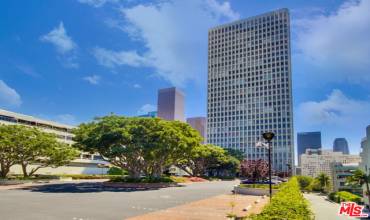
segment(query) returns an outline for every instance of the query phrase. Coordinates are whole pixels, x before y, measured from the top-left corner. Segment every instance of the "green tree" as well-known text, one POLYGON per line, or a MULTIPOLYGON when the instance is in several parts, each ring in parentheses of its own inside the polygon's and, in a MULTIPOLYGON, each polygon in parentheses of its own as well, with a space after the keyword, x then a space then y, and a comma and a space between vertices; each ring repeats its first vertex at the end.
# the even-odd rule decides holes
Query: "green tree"
POLYGON ((7 125, 1 129, 3 134, 1 140, 3 148, 8 148, 8 150, 2 151, 2 154, 7 154, 8 161, 1 159, 5 165, 1 165, 2 169, 2 173, 6 175, 11 165, 20 164, 22 168, 23 174, 26 177, 33 175, 38 169, 46 167, 56 167, 64 165, 68 163, 78 155, 78 151, 66 144, 58 142, 55 135, 43 132, 35 128, 18 125, 7 125), (34 167, 30 169, 28 168, 31 163, 34 167))
POLYGON ((347 177, 346 181, 350 184, 360 186, 365 185, 366 189, 365 195, 366 194, 368 198, 369 203, 370 201, 370 189, 369 185, 370 179, 370 175, 367 175, 366 173, 359 169, 355 170, 352 176, 347 177))
POLYGON ((16 164, 17 156, 14 145, 13 145, 11 140, 13 131, 10 126, 4 125, 0 125, 0 176, 1 178, 5 178, 9 172, 11 167, 12 166, 16 164))
POLYGON ((316 179, 318 182, 320 186, 322 192, 323 191, 327 191, 330 187, 330 178, 327 174, 323 173, 320 173, 316 178, 316 179))
POLYGON ((300 189, 303 190, 308 189, 308 188, 312 182, 313 180, 313 178, 309 176, 296 176, 300 186, 300 189))
POLYGON ((244 160, 245 158, 244 152, 238 149, 230 148, 226 148, 228 154, 233 157, 240 161, 240 162, 244 160))
POLYGON ((160 177, 166 167, 175 164, 187 158, 194 147, 200 144, 201 138, 199 134, 187 124, 176 121, 167 121, 157 118, 130 118, 111 115, 96 119, 92 122, 86 124, 82 124, 74 131, 75 135, 76 146, 84 150, 91 152, 97 152, 114 165, 127 170, 130 177, 137 178, 143 173, 150 177, 160 177))

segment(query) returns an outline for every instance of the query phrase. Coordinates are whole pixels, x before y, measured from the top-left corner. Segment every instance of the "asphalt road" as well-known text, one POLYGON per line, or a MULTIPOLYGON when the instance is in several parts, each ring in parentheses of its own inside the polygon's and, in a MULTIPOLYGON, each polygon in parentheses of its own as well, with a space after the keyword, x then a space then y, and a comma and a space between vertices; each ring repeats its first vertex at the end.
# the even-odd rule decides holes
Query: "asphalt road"
POLYGON ((3 220, 103 220, 121 220, 130 217, 175 206, 194 201, 230 192, 233 187, 238 182, 232 181, 220 181, 218 182, 195 183, 182 187, 173 187, 155 190, 141 191, 104 187, 99 183, 70 183, 47 185, 25 190, 20 189, 6 190, 0 190, 0 219, 3 220))

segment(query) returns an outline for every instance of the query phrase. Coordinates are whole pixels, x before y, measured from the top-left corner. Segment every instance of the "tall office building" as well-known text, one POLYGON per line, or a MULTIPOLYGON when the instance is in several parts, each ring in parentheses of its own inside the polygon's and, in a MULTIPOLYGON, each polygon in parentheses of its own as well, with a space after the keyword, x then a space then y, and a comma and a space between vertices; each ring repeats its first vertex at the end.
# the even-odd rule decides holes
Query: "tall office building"
POLYGON ((344 138, 336 138, 333 143, 333 151, 336 152, 342 152, 344 154, 349 154, 349 149, 347 140, 344 138))
POLYGON ((204 138, 203 143, 206 143, 206 124, 207 122, 206 117, 194 117, 190 118, 187 118, 187 122, 190 126, 198 131, 203 138, 204 138))
POLYGON ((301 163, 301 155, 305 153, 307 149, 320 149, 322 148, 321 137, 321 132, 317 131, 318 132, 298 132, 297 135, 297 139, 298 159, 298 164, 300 167, 301 163))
POLYGON ((267 149, 256 146, 256 142, 262 141, 262 133, 266 131, 273 131, 276 135, 272 143, 272 166, 277 171, 290 171, 288 165, 292 166, 294 162, 294 153, 291 80, 290 31, 290 23, 289 12, 286 8, 211 28, 208 34, 208 73, 207 142, 227 148, 239 149, 245 153, 247 159, 267 158, 267 149))
POLYGON ((184 110, 184 95, 181 91, 174 87, 170 88, 160 89, 158 92, 158 99, 157 103, 158 105, 158 109, 157 116, 160 118, 167 120, 174 120, 185 121, 184 110))

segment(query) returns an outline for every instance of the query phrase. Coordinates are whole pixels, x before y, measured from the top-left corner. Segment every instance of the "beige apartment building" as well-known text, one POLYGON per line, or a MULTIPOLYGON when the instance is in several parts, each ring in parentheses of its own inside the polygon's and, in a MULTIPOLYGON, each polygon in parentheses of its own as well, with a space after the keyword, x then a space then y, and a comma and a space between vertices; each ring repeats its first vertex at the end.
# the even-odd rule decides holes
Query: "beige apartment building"
MULTIPOLYGON (((41 119, 31 116, 0 109, 0 124, 13 125, 21 125, 33 127, 37 128, 45 132, 54 134, 57 136, 58 140, 67 144, 72 145, 73 143, 73 137, 72 130, 74 126, 67 125, 47 120, 41 119)), ((48 168, 42 168, 36 172, 39 174, 105 174, 107 171, 109 163, 103 160, 101 156, 82 152, 79 157, 72 161, 70 164, 56 168, 46 167, 48 168)), ((23 173, 20 165, 16 165, 11 168, 10 173, 17 174, 23 173)), ((32 165, 29 167, 32 168, 32 165)))
POLYGON ((352 155, 344 154, 341 152, 333 152, 332 150, 312 149, 307 149, 305 153, 301 155, 301 174, 305 176, 309 176, 314 177, 318 176, 320 173, 324 173, 328 175, 328 176, 332 176, 332 163, 336 163, 334 162, 345 164, 360 163, 362 158, 358 155, 352 155))

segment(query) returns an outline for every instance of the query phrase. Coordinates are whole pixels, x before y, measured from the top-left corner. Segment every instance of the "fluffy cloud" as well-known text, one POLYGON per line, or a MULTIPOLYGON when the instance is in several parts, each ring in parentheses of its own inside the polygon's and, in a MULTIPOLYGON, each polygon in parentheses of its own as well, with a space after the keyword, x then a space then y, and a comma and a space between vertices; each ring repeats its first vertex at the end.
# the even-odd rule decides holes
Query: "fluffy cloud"
POLYGON ((344 137, 348 140, 351 153, 358 153, 360 150, 360 143, 362 138, 365 134, 365 127, 370 124, 370 100, 363 100, 351 98, 339 90, 333 90, 327 97, 326 99, 318 101, 309 101, 300 104, 295 112, 295 127, 298 132, 305 131, 314 131, 318 130, 322 132, 323 142, 324 148, 332 148, 333 140, 338 137, 344 137))
POLYGON ((369 123, 370 121, 365 120, 370 118, 370 102, 368 101, 358 100, 352 99, 348 97, 339 90, 333 90, 326 100, 318 101, 319 102, 313 101, 305 102, 300 105, 298 109, 298 118, 303 118, 307 124, 322 125, 331 125, 348 126, 349 124, 353 124, 357 125, 369 123))
POLYGON ((157 109, 157 107, 153 105, 149 104, 146 104, 142 106, 137 112, 138 115, 143 115, 148 113, 149 112, 158 110, 157 109))
POLYGON ((97 75, 90 75, 92 76, 87 76, 82 79, 84 80, 90 83, 90 84, 97 85, 100 83, 101 77, 97 75))
POLYGON ((71 37, 67 35, 63 22, 60 22, 59 26, 55 28, 48 33, 40 37, 40 40, 43 42, 51 43, 56 49, 60 57, 58 57, 66 67, 76 68, 78 67, 78 63, 76 61, 76 54, 77 44, 73 41, 71 37))
POLYGON ((144 66, 148 65, 148 60, 144 57, 140 56, 136 51, 120 51, 118 52, 98 47, 96 47, 93 52, 93 53, 95 57, 101 65, 112 68, 118 66, 123 65, 127 65, 135 67, 144 66))
MULTIPOLYGON (((160 1, 155 4, 138 4, 130 8, 122 8, 121 12, 124 18, 124 26, 120 28, 128 33, 133 41, 138 41, 142 43, 144 47, 144 52, 139 52, 127 50, 115 51, 105 49, 99 51, 105 56, 97 56, 99 63, 109 67, 115 67, 121 65, 128 65, 136 67, 142 66, 153 67, 159 76, 177 86, 182 86, 188 81, 202 81, 206 79, 207 53, 207 31, 210 27, 239 18, 238 14, 232 10, 230 4, 227 2, 220 3, 215 0, 209 0, 205 1, 197 0, 188 0, 186 1, 175 0, 171 1, 160 1), (104 59, 99 59, 99 57, 104 57, 104 59)), ((114 27, 121 23, 116 21, 114 27)))
POLYGON ((110 2, 111 3, 116 3, 120 1, 118 0, 78 0, 78 2, 89 5, 93 7, 98 8, 104 6, 105 4, 110 2))
POLYGON ((335 77, 331 77, 336 80, 341 79, 346 79, 355 82, 370 81, 370 62, 370 43, 369 39, 370 33, 370 1, 364 0, 358 1, 350 1, 346 2, 335 12, 328 15, 321 13, 315 13, 315 17, 310 17, 294 21, 294 27, 296 28, 297 40, 296 44, 299 50, 308 61, 322 68, 331 70, 325 72, 330 72, 335 73, 335 77))
POLYGON ((21 99, 20 95, 18 94, 16 90, 10 87, 2 80, 0 80, 0 105, 3 106, 11 107, 13 106, 17 107, 21 105, 22 102, 21 99))

